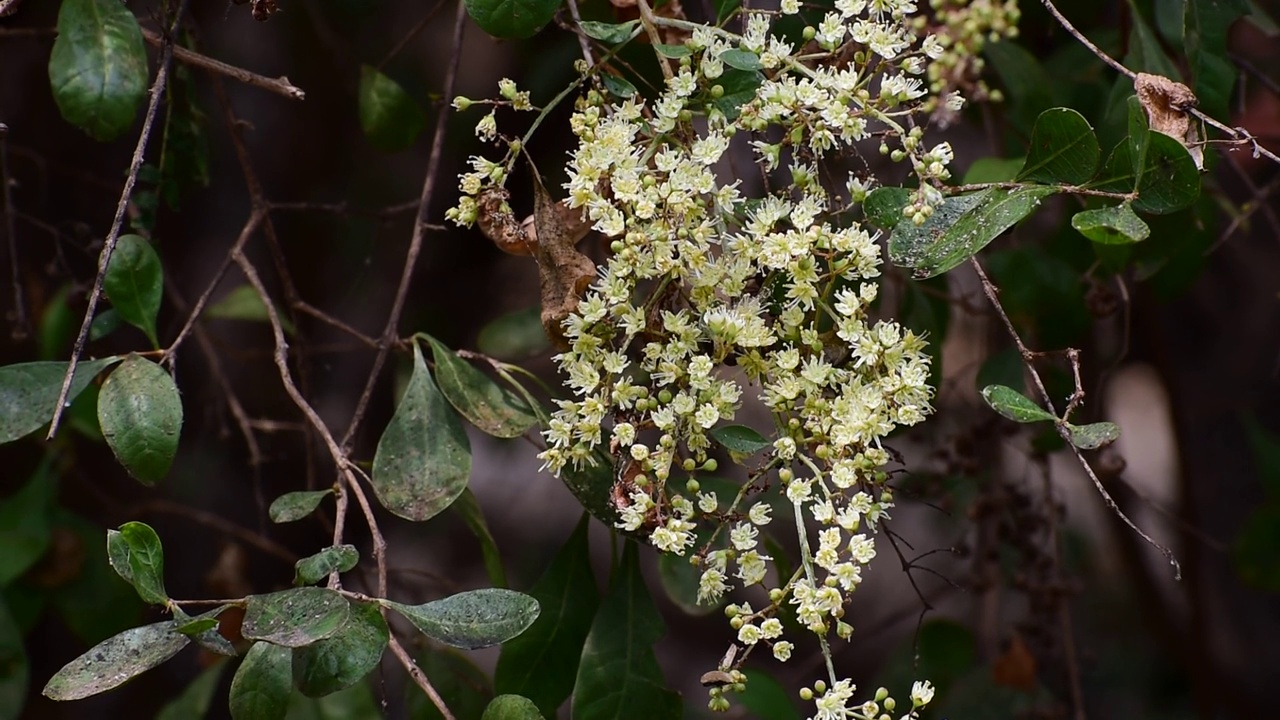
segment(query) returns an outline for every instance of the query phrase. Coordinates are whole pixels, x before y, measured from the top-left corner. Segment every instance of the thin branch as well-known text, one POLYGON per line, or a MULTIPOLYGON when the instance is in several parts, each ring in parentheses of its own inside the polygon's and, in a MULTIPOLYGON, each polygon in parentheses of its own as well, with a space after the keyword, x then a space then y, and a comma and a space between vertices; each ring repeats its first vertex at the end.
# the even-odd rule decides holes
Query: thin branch
POLYGON ((25 338, 30 329, 22 286, 17 250, 15 223, 15 210, 12 199, 12 191, 8 165, 8 137, 9 129, 6 124, 0 122, 0 204, 2 204, 3 224, 11 267, 11 279, 14 298, 15 328, 12 335, 15 340, 20 340, 25 338))
POLYGON ((590 47, 590 43, 585 35, 581 30, 581 19, 580 14, 576 0, 568 0, 567 4, 569 8, 571 16, 575 24, 574 33, 579 43, 583 56, 588 68, 594 67, 595 62, 590 47))
POLYGON ((101 297, 104 278, 122 228, 124 217, 145 156, 157 112, 165 91, 173 51, 172 36, 185 9, 186 4, 183 0, 174 15, 169 32, 161 46, 159 67, 150 90, 150 101, 145 115, 142 129, 136 145, 111 227, 99 256, 97 273, 88 300, 88 305, 75 341, 64 378, 59 391, 46 439, 51 440, 55 435, 67 403, 67 398, 80 356, 84 349, 97 305, 101 297))
POLYGON ((440 107, 415 223, 403 270, 389 316, 378 343, 378 349, 373 365, 342 440, 342 447, 349 449, 366 411, 373 392, 390 350, 398 340, 398 327, 427 230, 431 201, 434 195, 442 159, 450 109, 447 99, 453 96, 461 54, 462 41, 467 18, 465 4, 458 2, 453 32, 453 48, 446 72, 442 95, 446 100, 440 107))
MULTIPOLYGON (((174 58, 181 62, 212 72, 221 74, 248 85, 269 91, 293 100, 305 100, 305 91, 291 84, 287 77, 269 78, 215 59, 180 46, 175 46, 172 50, 174 58)), ((160 47, 164 41, 163 36, 143 27, 142 33, 145 40, 155 46, 160 47)))
MULTIPOLYGON (((950 194, 983 190, 992 188, 1009 189, 1015 189, 1042 186, 1036 183, 1004 182, 992 182, 990 183, 978 183, 955 186, 944 186, 939 189, 950 194)), ((1131 201, 1137 198, 1137 192, 1127 193, 1097 190, 1073 185, 1058 185, 1057 188, 1060 192, 1079 195, 1101 197, 1131 201)))
POLYGON ((380 62, 375 67, 380 71, 416 37, 423 31, 434 17, 446 5, 446 0, 439 0, 419 22, 405 34, 380 62))
POLYGON ((423 672, 394 635, 389 636, 388 645, 392 652, 404 667, 414 681, 430 699, 445 720, 455 720, 442 699, 423 672))
MULTIPOLYGON (((1035 354, 1025 345, 999 300, 997 289, 987 276, 976 257, 971 257, 970 262, 979 277, 985 294, 1000 316, 1009 335, 1013 339, 1022 359, 1050 413, 1058 416, 1052 398, 1038 372, 1033 361, 1035 354)), ((1082 467, 1109 509, 1114 513, 1132 530, 1150 545, 1160 551, 1174 568, 1175 579, 1181 580, 1181 567, 1173 552, 1168 548, 1157 542, 1141 529, 1121 510, 1116 502, 1107 491, 1078 447, 1072 443, 1070 433, 1065 422, 1055 423, 1058 434, 1072 450, 1082 467)))
POLYGON ((298 560, 298 556, 286 547, 272 540, 233 523, 214 513, 164 500, 154 500, 143 504, 136 509, 136 514, 149 514, 160 513, 180 516, 195 522, 212 528, 259 549, 291 565, 298 560))
POLYGON ((345 322, 322 311, 302 300, 294 304, 294 308, 349 334, 368 346, 376 348, 379 344, 376 340, 366 335, 345 322))

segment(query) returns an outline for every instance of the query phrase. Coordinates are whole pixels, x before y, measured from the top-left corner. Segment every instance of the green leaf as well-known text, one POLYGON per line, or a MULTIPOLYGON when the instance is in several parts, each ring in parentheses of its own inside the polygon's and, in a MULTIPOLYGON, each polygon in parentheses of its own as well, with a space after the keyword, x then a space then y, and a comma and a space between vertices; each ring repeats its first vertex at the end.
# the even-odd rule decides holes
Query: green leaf
POLYGON ((660 43, 653 46, 655 51, 664 57, 672 59, 678 59, 684 57, 691 56, 693 52, 690 48, 685 45, 662 44, 660 43))
POLYGON ((264 641, 286 647, 301 647, 331 636, 339 630, 347 620, 350 606, 345 598, 333 590, 314 587, 303 587, 262 595, 251 595, 247 599, 241 631, 244 638, 264 641))
MULTIPOLYGON (((984 157, 973 162, 966 171, 960 184, 1000 183, 1013 181, 1026 163, 1025 159, 1019 158, 984 157)), ((902 216, 900 211, 893 223, 887 226, 891 229, 902 216)), ((906 205, 906 196, 901 204, 906 205)))
POLYGON ((501 38, 513 38, 518 39, 531 37, 551 21, 560 5, 560 0, 465 0, 467 12, 480 28, 491 35, 501 38))
POLYGON ((150 526, 139 522, 128 522, 121 526, 118 536, 127 549, 131 581, 143 601, 150 604, 167 605, 169 598, 165 589, 163 576, 164 572, 163 550, 160 539, 150 526))
POLYGON ((865 222, 885 230, 892 230, 904 219, 903 208, 910 203, 913 192, 904 187, 877 187, 869 193, 863 203, 865 222))
POLYGON ((750 427, 739 425, 727 425, 714 428, 707 433, 711 438, 730 451, 747 454, 751 454, 772 446, 772 442, 757 431, 750 427))
POLYGON ((372 485, 380 503, 395 515, 414 521, 425 521, 446 509, 466 489, 471 467, 470 445, 459 417, 432 380, 419 347, 414 343, 414 371, 399 405, 378 444, 372 471, 372 485))
POLYGON ((1146 115, 1137 97, 1129 97, 1129 137, 1117 145, 1108 158, 1096 186, 1102 190, 1118 192, 1137 192, 1138 196, 1132 205, 1136 211, 1159 214, 1170 213, 1190 206, 1199 195, 1201 183, 1200 174, 1194 160, 1182 143, 1170 136, 1148 130, 1146 115))
POLYGON ((1150 235, 1150 227, 1134 213, 1129 202, 1124 202, 1119 205, 1083 211, 1074 215, 1071 221, 1072 227, 1091 240, 1103 244, 1126 244, 1140 242, 1150 235))
POLYGON ((19 491, 0 502, 0 570, 0 587, 4 587, 27 572, 47 552, 52 536, 51 514, 56 498, 57 486, 50 461, 41 465, 31 479, 19 491))
POLYGON ((614 483, 612 458, 600 448, 596 448, 581 467, 576 467, 571 463, 565 466, 560 473, 560 479, 585 509, 608 527, 614 527, 619 518, 618 511, 612 500, 612 488, 614 483))
POLYGON ((213 696, 219 686, 222 675, 228 665, 228 662, 217 662, 207 668, 176 698, 164 706, 155 720, 193 720, 205 717, 212 702, 213 696))
MULTIPOLYGON (((359 682, 345 689, 320 698, 309 698, 300 694, 292 695, 286 720, 384 720, 385 716, 375 698, 369 682, 359 682)), ((408 683, 409 687, 420 696, 425 697, 414 683, 408 683)), ((439 690, 440 685, 434 676, 429 675, 434 686, 439 690)))
POLYGON ((1068 423, 1067 428, 1070 434, 1071 443, 1080 449, 1089 450, 1098 449, 1114 442, 1119 436, 1120 432, 1118 426, 1110 422, 1099 422, 1086 425, 1079 426, 1068 423))
POLYGON ((730 67, 746 71, 756 71, 764 68, 758 55, 748 51, 736 49, 731 49, 721 53, 719 57, 722 62, 730 67))
POLYGON ((171 376, 157 364, 132 353, 106 380, 99 395, 98 418, 105 439, 120 463, 137 479, 144 484, 153 485, 166 475, 176 454, 183 417, 181 398, 171 376))
POLYGON ((293 675, 295 684, 307 697, 321 697, 347 688, 358 682, 378 666, 389 639, 389 629, 378 604, 357 602, 352 604, 347 622, 337 634, 293 651, 293 675))
POLYGON ((544 715, 551 717, 573 690, 582 649, 598 607, 599 599, 589 553, 589 518, 585 513, 572 534, 530 591, 541 609, 538 619, 523 633, 503 645, 494 675, 495 686, 499 692, 523 695, 534 701, 544 715))
MULTIPOLYGON (((1132 24, 1129 40, 1129 50, 1124 59, 1125 66, 1137 72, 1144 72, 1163 76, 1175 80, 1179 77, 1177 68, 1162 48, 1158 38, 1134 0, 1129 0, 1130 13, 1129 17, 1132 24)), ((1123 77, 1120 82, 1129 82, 1123 77)))
POLYGON ((801 715, 796 709, 790 693, 772 676, 756 669, 747 669, 743 671, 747 678, 745 692, 733 695, 735 704, 741 705, 752 717, 765 718, 772 720, 801 720, 801 715))
POLYGON ((133 578, 129 547, 120 531, 113 529, 107 529, 107 546, 109 562, 121 579, 133 586, 133 578))
POLYGON ((315 554, 299 560, 295 564, 295 575, 294 584, 300 586, 313 584, 328 576, 332 572, 346 572, 355 567, 359 560, 359 553, 353 545, 345 545, 328 547, 315 554))
POLYGON ((722 23, 732 14, 741 7, 741 0, 713 0, 716 13, 716 24, 718 25, 722 23))
POLYGON ((629 98, 636 95, 638 91, 636 87, 630 81, 619 75, 614 75, 606 72, 599 75, 602 82, 609 93, 619 98, 629 98))
POLYGON ((291 652, 289 648, 258 641, 253 645, 246 654, 231 683, 228 700, 231 717, 235 720, 278 720, 284 718, 288 708, 291 691, 291 652))
MULTIPOLYGON (((417 662, 442 697, 446 698, 449 708, 457 718, 478 718, 495 695, 488 674, 477 667, 465 654, 448 647, 434 646, 417 655, 417 662)), ((406 703, 411 720, 440 720, 442 715, 418 688, 411 685, 407 688, 408 696, 406 703)))
POLYGON ((1055 417, 1019 392, 1007 386, 999 385, 991 385, 983 389, 981 394, 989 406, 1003 416, 1011 420, 1021 423, 1026 423, 1044 421, 1056 421, 1055 417))
POLYGON ((113 308, 108 307, 104 310, 95 316, 90 325, 89 340, 92 342, 96 342, 109 336, 121 327, 122 321, 120 314, 113 308))
POLYGON ((975 194, 948 197, 923 224, 917 226, 909 219, 903 219, 894 229, 889 239, 890 257, 897 266, 915 268, 914 277, 922 279, 939 275, 966 261, 1007 229, 1034 211, 1044 197, 1055 193, 1058 189, 1048 186, 1025 186, 1014 189, 992 188, 975 194))
POLYGON ((540 307, 534 306, 526 309, 506 314, 484 326, 480 331, 476 341, 478 349, 488 356, 509 361, 521 360, 542 353, 551 346, 541 322, 540 315, 540 307))
MULTIPOLYGON (((49 422, 52 418, 63 379, 66 373, 67 362, 44 361, 17 364, 0 367, 0 444, 7 443, 25 436, 49 422)), ((102 370, 120 361, 119 356, 78 363, 73 381, 67 395, 68 403, 82 392, 102 370)))
POLYGON ((119 237, 111 256, 103 282, 103 289, 121 319, 142 330, 155 347, 159 347, 156 332, 156 320, 161 302, 163 287, 163 271, 159 257, 149 242, 140 236, 131 234, 119 237))
POLYGON ((303 518, 313 513, 322 500, 333 493, 332 489, 311 491, 298 491, 287 493, 277 498, 271 504, 269 508, 269 516, 273 523, 282 523, 295 521, 303 518))
POLYGON ((480 720, 544 720, 544 716, 533 702, 527 698, 517 695, 506 694, 494 698, 486 708, 480 720))
POLYGON ((468 421, 487 434, 501 438, 520 437, 538 422, 538 418, 517 394, 496 382, 433 338, 428 338, 435 361, 435 377, 440 390, 449 401, 468 421))
POLYGON ((647 590, 640 569, 638 544, 629 540, 611 582, 609 592, 596 615, 583 651, 572 701, 572 717, 576 720, 623 720, 627 718, 677 718, 682 716, 682 702, 679 694, 667 689, 652 646, 665 632, 663 622, 647 590))
POLYGON ((1077 185, 1089 181, 1098 169, 1100 148, 1093 129, 1081 114, 1069 108, 1053 108, 1042 113, 1036 120, 1026 161, 1016 179, 1053 184, 1077 185))
POLYGON ((1055 91, 1059 86, 1036 57, 1018 43, 1009 41, 985 44, 982 54, 999 77, 1010 106, 1009 118, 1016 127, 1023 132, 1032 127, 1040 113, 1062 103, 1058 102, 1055 91))
POLYGON ((54 98, 63 117, 98 141, 110 141, 132 127, 138 107, 147 91, 148 71, 145 47, 139 26, 131 11, 117 0, 65 0, 61 5, 57 22, 58 35, 53 46, 49 63, 49 76, 54 98))
POLYGON ((507 582, 499 551, 485 520, 482 510, 474 494, 467 488, 450 507, 464 521, 480 543, 485 568, 490 581, 494 587, 507 587, 507 582))
POLYGON ((217 617, 211 617, 201 616, 185 620, 175 626, 175 631, 193 638, 217 627, 219 623, 217 617))
POLYGON ((1227 37, 1229 28, 1237 18, 1249 11, 1248 5, 1242 0, 1185 0, 1183 38, 1192 77, 1192 83, 1200 106, 1209 114, 1220 118, 1229 116, 1229 103, 1238 73, 1235 66, 1228 59, 1227 37))
POLYGON ((173 630, 174 622, 167 621, 130 629, 97 645, 59 670, 48 682, 42 692, 45 696, 58 701, 75 700, 94 695, 117 687, 133 677, 170 659, 190 642, 189 638, 173 630))
POLYGON ((358 90, 358 111, 361 127, 365 135, 374 147, 387 152, 397 152, 412 146, 425 126, 426 118, 421 108, 400 85, 371 66, 362 65, 358 90))
POLYGON ((15 720, 21 715, 27 694, 29 679, 29 665, 24 645, 23 634, 14 619, 6 602, 0 598, 0 720, 15 720))
POLYGON ((718 98, 712 99, 712 104, 723 113, 728 120, 735 120, 739 115, 742 106, 754 99, 757 90, 764 81, 764 76, 758 71, 749 71, 733 68, 725 71, 716 82, 723 90, 723 94, 718 98))
MULTIPOLYGON (((255 288, 248 284, 243 284, 231 290, 217 302, 209 306, 204 313, 204 317, 213 319, 236 320, 269 323, 270 317, 267 308, 255 288)), ((296 334, 296 328, 284 313, 276 312, 286 335, 292 336, 296 334)))
MULTIPOLYGON (((698 603, 698 594, 703 568, 690 562, 693 555, 680 556, 673 553, 660 553, 658 559, 659 579, 665 594, 674 603, 687 615, 693 617, 705 616, 718 610, 721 603, 698 603)), ((697 530, 693 547, 699 549, 703 548, 711 537, 712 529, 704 526, 697 530)), ((709 482, 704 482, 702 486, 704 492, 712 489, 709 482)), ((719 541, 718 546, 723 547, 724 543, 719 541)), ((719 499, 723 500, 724 496, 720 494, 719 499)))
POLYGON ((490 588, 459 593, 446 598, 414 606, 383 600, 383 604, 401 614, 427 636, 448 645, 464 649, 477 649, 505 642, 525 631, 536 619, 539 613, 538 601, 528 595, 507 589, 490 588))
POLYGON ((610 45, 615 45, 626 41, 638 34, 639 20, 632 20, 627 22, 615 24, 592 21, 582 21, 580 26, 584 34, 591 38, 610 45))

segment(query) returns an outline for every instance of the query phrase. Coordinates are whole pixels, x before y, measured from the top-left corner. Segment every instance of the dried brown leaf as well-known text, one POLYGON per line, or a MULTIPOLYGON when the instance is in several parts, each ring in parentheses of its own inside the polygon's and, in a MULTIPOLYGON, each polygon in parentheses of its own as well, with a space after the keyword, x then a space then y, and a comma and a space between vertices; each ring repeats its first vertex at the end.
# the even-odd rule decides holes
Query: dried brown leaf
POLYGON ((1134 81, 1135 91, 1147 115, 1150 128, 1176 139, 1186 147, 1196 163, 1198 169, 1203 170, 1203 151, 1198 122, 1186 111, 1197 104, 1197 98, 1187 86, 1162 76, 1138 72, 1134 81))
POLYGON ((541 297, 541 320, 548 337, 560 347, 567 346, 563 332, 562 323, 577 307, 582 295, 595 277, 595 265, 589 258, 577 250, 576 245, 589 231, 590 225, 579 210, 569 208, 551 197, 535 171, 534 176, 535 209, 534 225, 536 241, 532 243, 539 266, 541 297))

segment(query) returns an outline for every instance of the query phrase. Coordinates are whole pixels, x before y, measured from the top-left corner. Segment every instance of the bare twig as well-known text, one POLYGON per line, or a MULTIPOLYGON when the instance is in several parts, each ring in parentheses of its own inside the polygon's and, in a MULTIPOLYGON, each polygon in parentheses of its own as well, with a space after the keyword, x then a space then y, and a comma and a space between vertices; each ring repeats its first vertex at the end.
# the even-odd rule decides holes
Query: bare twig
MULTIPOLYGON (((1000 316, 1009 335, 1013 339, 1022 359, 1050 413, 1057 415, 1053 400, 1038 372, 1034 363, 1035 354, 1027 348, 999 300, 997 289, 987 276, 975 256, 969 259, 981 282, 984 292, 1000 316)), ((1065 422, 1054 423, 1059 435, 1072 450, 1085 472, 1108 507, 1115 514, 1131 529, 1150 545, 1160 551, 1174 568, 1175 578, 1181 580, 1181 567, 1172 550, 1157 542, 1135 524, 1121 509, 1105 488, 1080 450, 1071 440, 1070 433, 1065 422)))
POLYGON ((568 5, 571 16, 575 24, 574 33, 577 39, 585 61, 588 68, 594 67, 595 62, 590 47, 590 43, 585 35, 581 30, 581 19, 580 14, 576 0, 568 0, 568 5))
POLYGON ((80 356, 84 349, 96 308, 101 297, 103 284, 110 259, 116 245, 151 135, 155 118, 166 87, 173 47, 172 35, 185 9, 186 2, 182 1, 174 15, 169 32, 161 46, 160 60, 155 79, 150 89, 150 99, 144 119, 143 126, 135 148, 110 231, 106 237, 98 261, 98 269, 88 300, 88 305, 76 338, 55 406, 46 439, 52 439, 55 435, 67 403, 67 398, 80 356))
MULTIPOLYGON (((287 77, 269 78, 223 62, 180 46, 174 46, 173 57, 181 62, 229 77, 245 84, 272 92, 293 100, 305 100, 305 91, 291 84, 287 77)), ((162 36, 148 29, 143 28, 142 33, 145 40, 155 46, 160 47, 164 40, 162 36)))
POLYGON ((431 700, 445 720, 455 720, 442 699, 414 660, 400 643, 393 633, 389 638, 388 645, 392 652, 405 668, 409 675, 431 700))
MULTIPOLYGON (((349 449, 365 413, 375 387, 390 350, 398 340, 398 326, 428 227, 430 204, 434 195, 444 151, 444 143, 451 106, 447 103, 441 103, 414 227, 403 270, 389 316, 380 338, 373 365, 342 440, 342 447, 349 449)), ((458 2, 453 32, 453 49, 446 72, 442 94, 445 99, 452 97, 461 56, 461 45, 467 18, 465 4, 458 2)))
POLYGON ((387 63, 402 51, 405 46, 421 33, 435 16, 446 4, 446 0, 438 0, 436 3, 418 23, 406 33, 378 64, 376 68, 380 71, 385 67, 387 63))
POLYGON ((291 565, 298 560, 298 556, 286 547, 272 540, 233 523, 214 513, 164 500, 152 500, 138 507, 135 514, 160 513, 180 516, 200 524, 205 525, 261 550, 291 565))
POLYGON ((322 311, 303 301, 294 304, 295 309, 312 316, 352 336, 368 346, 377 348, 378 344, 376 340, 366 335, 345 322, 322 311))
POLYGON ((8 165, 8 139, 9 127, 5 124, 0 122, 0 202, 3 214, 3 224, 11 267, 11 277, 14 300, 15 326, 13 334, 15 341, 25 338, 30 329, 26 311, 26 306, 21 283, 21 276, 18 259, 15 226, 15 211, 12 200, 12 191, 8 165))
MULTIPOLYGON (((989 183, 979 183, 955 186, 945 186, 940 189, 949 194, 977 191, 991 188, 1010 189, 1017 189, 1025 187, 1036 187, 1037 183, 1003 182, 993 182, 989 183)), ((1136 199, 1137 192, 1125 193, 1119 192, 1103 191, 1072 185, 1062 185, 1057 188, 1060 192, 1079 195, 1101 197, 1131 201, 1136 199)))

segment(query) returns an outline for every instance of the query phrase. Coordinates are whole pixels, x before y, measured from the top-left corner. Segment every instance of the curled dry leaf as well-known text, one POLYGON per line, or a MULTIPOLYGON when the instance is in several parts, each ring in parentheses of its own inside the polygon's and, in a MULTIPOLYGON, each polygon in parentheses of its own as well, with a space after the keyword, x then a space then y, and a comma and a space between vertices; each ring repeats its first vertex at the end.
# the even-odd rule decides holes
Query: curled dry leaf
POLYGON ((500 250, 512 254, 526 256, 533 255, 536 242, 536 236, 531 235, 532 223, 528 220, 522 223, 517 221, 507 202, 509 194, 504 188, 492 187, 484 190, 478 197, 477 225, 485 236, 493 242, 500 250))
POLYGON ((1134 82, 1135 91, 1147 116, 1150 129, 1175 138, 1186 147, 1200 170, 1204 169, 1203 150, 1199 125, 1187 111, 1197 104, 1197 98, 1187 86, 1160 75, 1137 73, 1134 82))
POLYGON ((582 295, 595 277, 595 265, 589 258, 577 250, 576 245, 589 231, 590 225, 578 210, 569 208, 551 197, 535 171, 534 178, 535 205, 533 249, 539 265, 541 300, 541 320, 548 337, 559 346, 566 346, 562 323, 577 307, 582 295))

